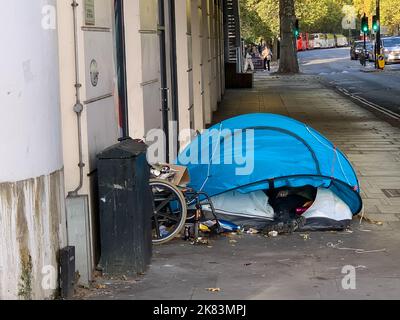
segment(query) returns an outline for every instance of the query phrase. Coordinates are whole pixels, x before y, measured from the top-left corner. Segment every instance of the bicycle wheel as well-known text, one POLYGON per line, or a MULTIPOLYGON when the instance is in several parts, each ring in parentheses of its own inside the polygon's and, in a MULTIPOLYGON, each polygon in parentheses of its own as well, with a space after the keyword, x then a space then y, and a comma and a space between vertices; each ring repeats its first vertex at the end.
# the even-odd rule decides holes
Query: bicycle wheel
POLYGON ((163 180, 151 180, 150 185, 153 195, 154 210, 152 222, 153 232, 153 244, 163 244, 173 239, 181 232, 184 227, 187 216, 187 209, 185 197, 181 191, 175 185, 163 180))

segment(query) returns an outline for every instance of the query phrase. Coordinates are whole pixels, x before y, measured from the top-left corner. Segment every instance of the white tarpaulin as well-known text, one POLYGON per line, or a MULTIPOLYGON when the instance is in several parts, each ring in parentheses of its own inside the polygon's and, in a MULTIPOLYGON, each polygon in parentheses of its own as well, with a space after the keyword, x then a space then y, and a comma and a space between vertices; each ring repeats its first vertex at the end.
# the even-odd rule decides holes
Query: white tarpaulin
POLYGON ((319 188, 317 194, 314 204, 307 211, 303 216, 307 219, 318 218, 323 218, 338 221, 343 221, 352 220, 353 215, 350 209, 344 201, 343 201, 331 191, 328 189, 323 188, 319 188))
MULTIPOLYGON (((274 219, 274 210, 269 204, 267 195, 263 191, 259 191, 246 194, 243 194, 237 191, 232 191, 211 198, 217 215, 219 219, 224 219, 242 226, 248 226, 252 227, 263 226, 274 219)), ((204 209, 209 211, 209 207, 204 209)))

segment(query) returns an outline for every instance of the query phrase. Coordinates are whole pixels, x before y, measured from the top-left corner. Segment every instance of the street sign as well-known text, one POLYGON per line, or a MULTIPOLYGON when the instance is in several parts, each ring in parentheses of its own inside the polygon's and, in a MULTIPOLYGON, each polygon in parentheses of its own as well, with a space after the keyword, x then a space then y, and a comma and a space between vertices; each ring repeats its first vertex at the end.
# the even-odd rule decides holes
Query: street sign
POLYGON ((345 17, 342 22, 342 28, 345 30, 352 30, 356 29, 356 19, 354 18, 346 19, 345 17))
POLYGON ((342 11, 344 15, 343 19, 342 20, 342 28, 345 30, 352 30, 356 29, 356 21, 357 13, 353 5, 344 5, 342 11))

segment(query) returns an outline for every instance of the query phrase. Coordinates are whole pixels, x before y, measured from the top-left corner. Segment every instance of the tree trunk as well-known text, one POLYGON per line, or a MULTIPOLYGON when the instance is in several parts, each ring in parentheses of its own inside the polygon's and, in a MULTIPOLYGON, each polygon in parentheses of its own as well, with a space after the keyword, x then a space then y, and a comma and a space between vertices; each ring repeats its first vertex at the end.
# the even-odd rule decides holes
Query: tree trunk
POLYGON ((299 73, 299 66, 297 56, 297 44, 296 46, 297 39, 295 39, 294 30, 296 16, 295 15, 295 7, 294 0, 280 0, 280 15, 281 37, 281 43, 280 58, 279 73, 289 74, 292 73, 299 73))

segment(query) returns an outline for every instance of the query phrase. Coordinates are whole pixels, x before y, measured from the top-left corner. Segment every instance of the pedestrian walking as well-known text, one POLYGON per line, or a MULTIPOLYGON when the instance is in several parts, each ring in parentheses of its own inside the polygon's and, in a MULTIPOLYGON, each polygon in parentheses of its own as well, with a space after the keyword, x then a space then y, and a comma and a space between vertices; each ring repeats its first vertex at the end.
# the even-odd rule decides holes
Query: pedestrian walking
POLYGON ((251 53, 251 49, 248 49, 246 53, 245 60, 244 72, 246 73, 248 69, 249 65, 253 73, 255 68, 252 60, 253 56, 251 53))
POLYGON ((262 56, 264 60, 264 69, 266 72, 267 68, 269 72, 271 70, 270 66, 273 54, 272 53, 271 49, 267 46, 266 45, 262 53, 262 56))

